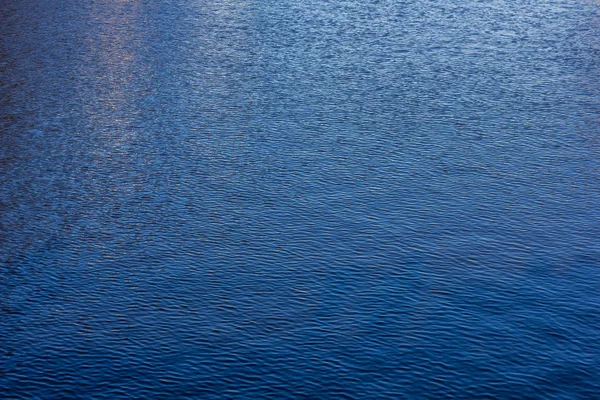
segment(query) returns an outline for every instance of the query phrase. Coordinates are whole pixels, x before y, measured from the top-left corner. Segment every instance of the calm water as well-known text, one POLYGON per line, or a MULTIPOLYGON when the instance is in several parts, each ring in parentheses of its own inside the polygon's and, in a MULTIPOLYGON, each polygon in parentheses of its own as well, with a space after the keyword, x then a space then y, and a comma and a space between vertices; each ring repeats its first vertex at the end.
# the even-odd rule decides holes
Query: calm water
POLYGON ((11 399, 120 398, 283 399, 600 398, 600 3, 587 0, 277 0, 69 0, 2 0, 0 8, 0 397, 11 399))

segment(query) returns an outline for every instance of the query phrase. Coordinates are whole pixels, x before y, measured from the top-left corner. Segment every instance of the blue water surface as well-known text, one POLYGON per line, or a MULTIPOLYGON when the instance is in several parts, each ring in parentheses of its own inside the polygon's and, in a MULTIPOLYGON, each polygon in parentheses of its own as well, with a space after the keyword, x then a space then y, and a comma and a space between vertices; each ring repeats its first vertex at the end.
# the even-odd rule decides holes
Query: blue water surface
POLYGON ((589 0, 171 0, 1 0, 0 5, 0 399, 406 399, 483 398, 600 399, 600 2, 589 0))

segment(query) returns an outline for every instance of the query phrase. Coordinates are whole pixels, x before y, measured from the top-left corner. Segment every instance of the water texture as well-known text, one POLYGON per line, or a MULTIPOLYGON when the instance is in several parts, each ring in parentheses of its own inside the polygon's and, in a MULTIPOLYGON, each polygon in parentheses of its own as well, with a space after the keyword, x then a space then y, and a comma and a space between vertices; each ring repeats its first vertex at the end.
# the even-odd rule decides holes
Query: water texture
POLYGON ((0 5, 0 397, 10 399, 125 399, 129 398, 268 399, 404 399, 493 398, 600 399, 600 2, 585 0, 276 0, 1 0, 0 5))

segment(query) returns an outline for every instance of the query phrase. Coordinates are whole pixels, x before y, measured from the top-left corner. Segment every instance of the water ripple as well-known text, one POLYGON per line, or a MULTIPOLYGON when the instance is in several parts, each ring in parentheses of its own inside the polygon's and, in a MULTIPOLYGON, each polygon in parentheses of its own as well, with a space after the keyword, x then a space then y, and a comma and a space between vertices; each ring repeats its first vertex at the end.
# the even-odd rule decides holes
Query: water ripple
POLYGON ((600 397, 600 276, 599 93, 600 7, 593 1, 494 0, 490 2, 309 0, 297 2, 179 0, 175 2, 101 0, 60 2, 15 0, 0 2, 0 391, 9 399, 221 398, 501 398, 590 399, 600 397))

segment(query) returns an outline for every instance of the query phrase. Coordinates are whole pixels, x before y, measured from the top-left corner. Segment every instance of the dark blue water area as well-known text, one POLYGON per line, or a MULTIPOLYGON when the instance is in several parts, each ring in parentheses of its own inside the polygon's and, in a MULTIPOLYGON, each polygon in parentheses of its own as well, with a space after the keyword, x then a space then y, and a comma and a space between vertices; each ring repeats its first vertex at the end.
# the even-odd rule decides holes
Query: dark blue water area
POLYGON ((600 399, 600 3, 589 0, 306 0, 302 1, 230 0, 1 0, 0 5, 0 399, 170 399, 405 399, 490 398, 600 399))

